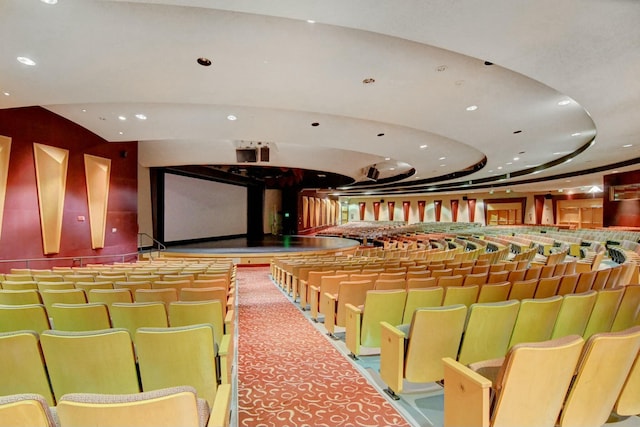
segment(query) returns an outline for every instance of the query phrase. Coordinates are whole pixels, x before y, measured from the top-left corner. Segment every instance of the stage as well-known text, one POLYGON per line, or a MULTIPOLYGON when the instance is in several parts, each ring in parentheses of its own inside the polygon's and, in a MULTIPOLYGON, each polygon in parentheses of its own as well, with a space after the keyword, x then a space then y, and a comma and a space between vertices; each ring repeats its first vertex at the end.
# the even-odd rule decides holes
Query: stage
POLYGON ((339 256, 353 253, 360 246, 360 242, 356 240, 334 237, 321 237, 289 235, 283 236, 266 235, 262 240, 249 240, 245 238, 240 238, 174 245, 168 245, 162 256, 185 257, 209 257, 232 258, 237 264, 268 264, 271 258, 288 254, 298 253, 339 256))

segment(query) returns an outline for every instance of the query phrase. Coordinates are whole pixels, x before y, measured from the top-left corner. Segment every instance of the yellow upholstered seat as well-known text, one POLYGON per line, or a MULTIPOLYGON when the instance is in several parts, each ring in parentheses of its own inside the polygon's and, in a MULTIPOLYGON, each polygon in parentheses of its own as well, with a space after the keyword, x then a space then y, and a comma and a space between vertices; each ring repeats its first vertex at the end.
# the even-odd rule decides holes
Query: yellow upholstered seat
POLYGON ((111 324, 107 304, 99 303, 71 304, 54 303, 48 311, 51 321, 52 326, 55 330, 66 331, 89 331, 107 329, 111 327, 111 324))
POLYGON ((445 288, 445 293, 442 304, 444 306, 459 304, 462 304, 468 307, 475 303, 476 303, 479 292, 479 285, 469 285, 467 286, 449 286, 445 288))
POLYGON ((525 299, 521 301, 520 307, 509 346, 510 348, 519 343, 529 343, 545 341, 550 339, 563 298, 560 295, 543 299, 525 299))
POLYGON ((611 327, 611 332, 621 331, 640 324, 640 285, 628 285, 624 287, 624 293, 617 309, 615 318, 611 327))
POLYGON ((111 304, 110 311, 111 319, 113 328, 121 328, 126 329, 135 341, 135 333, 138 328, 145 327, 168 327, 168 323, 167 312, 164 303, 160 302, 142 303, 116 303, 111 304))
POLYGON ((639 353, 629 373, 615 405, 614 410, 615 413, 620 416, 640 415, 640 353, 639 353))
POLYGON ((578 282, 579 278, 579 274, 578 273, 574 274, 568 275, 563 275, 561 279, 560 284, 557 291, 557 295, 566 295, 574 292, 578 282))
POLYGON ((598 291, 595 302, 583 336, 586 340, 594 334, 604 332, 610 332, 620 303, 624 293, 625 288, 621 287, 613 289, 605 289, 598 291))
POLYGON ((178 300, 178 294, 176 288, 166 288, 164 289, 138 289, 135 291, 134 298, 135 302, 162 302, 166 307, 170 303, 178 300))
POLYGON ((33 290, 38 289, 37 282, 32 280, 28 281, 15 281, 3 280, 0 287, 4 290, 33 290))
POLYGON ((38 291, 34 289, 22 290, 10 290, 0 289, 0 305, 18 305, 37 304, 41 304, 42 302, 40 295, 38 291))
POLYGON ((49 319, 44 305, 40 304, 32 304, 28 305, 0 305, 0 332, 7 332, 25 330, 34 331, 38 334, 45 330, 50 329, 49 319))
POLYGON ((510 282, 498 282, 500 283, 483 284, 480 289, 479 294, 477 300, 478 303, 495 302, 503 301, 507 300, 509 294, 512 286, 510 282))
POLYGON ((578 294, 569 294, 564 296, 553 330, 551 337, 553 339, 571 335, 583 335, 597 297, 597 292, 593 290, 578 294))
POLYGON ((366 298, 362 309, 351 304, 346 304, 346 330, 345 339, 346 345, 352 356, 359 356, 361 347, 380 348, 380 322, 384 321, 390 324, 395 325, 400 324, 402 320, 407 296, 407 292, 403 290, 371 290, 366 293, 366 298))
POLYGON ((444 295, 444 289, 440 287, 431 287, 429 288, 423 288, 409 289, 407 292, 407 297, 401 324, 409 324, 413 317, 415 310, 422 307, 437 307, 441 306, 444 295))
POLYGON ((471 305, 468 316, 458 358, 459 362, 466 365, 472 363, 502 357, 506 354, 521 302, 514 300, 489 303, 478 303, 471 305))
POLYGON ((330 335, 334 334, 337 327, 345 328, 346 316, 346 303, 356 307, 363 305, 368 291, 373 290, 374 286, 373 282, 369 280, 360 280, 358 281, 342 281, 339 285, 337 294, 333 295, 327 293, 324 295, 326 304, 323 308, 324 320, 325 327, 330 335))
POLYGON ((134 353, 131 338, 127 330, 114 328, 100 331, 73 332, 59 331, 44 331, 41 335, 41 343, 44 356, 54 394, 58 401, 63 394, 80 392, 95 393, 123 394, 140 392, 134 353))
POLYGON ((585 292, 591 289, 596 278, 597 271, 589 271, 587 272, 579 273, 578 281, 575 288, 574 293, 580 293, 585 292))
POLYGON ((492 371, 495 382, 482 375, 484 369, 479 369, 479 373, 450 358, 444 359, 444 425, 453 427, 470 426, 482 426, 503 427, 518 426, 527 427, 554 426, 562 407, 564 399, 572 379, 584 342, 582 338, 576 335, 554 340, 536 343, 522 343, 511 348, 504 359, 497 360, 497 366, 492 366, 492 371))
POLYGON ((381 322, 381 340, 380 373, 382 380, 388 387, 387 392, 392 396, 403 391, 403 380, 416 383, 431 382, 441 380, 444 376, 442 358, 447 357, 455 358, 459 348, 467 312, 467 306, 461 305, 442 307, 420 308, 415 311, 407 333, 385 322, 381 322))
POLYGON ((57 290, 48 289, 40 291, 43 303, 48 310, 50 310, 53 304, 57 303, 70 304, 83 304, 87 302, 85 292, 80 289, 63 289, 57 290))
POLYGON ((122 288, 118 289, 93 289, 89 290, 87 294, 87 298, 89 303, 103 303, 110 307, 114 302, 129 303, 133 302, 133 298, 131 292, 127 289, 122 288))
POLYGON ((31 393, 24 394, 14 394, 0 397, 0 427, 58 427, 49 406, 51 404, 45 400, 43 396, 31 393))
MULTIPOLYGON (((42 396, 51 407, 55 403, 49 382, 40 346, 38 335, 30 331, 18 331, 9 333, 0 333, 0 396, 25 393, 36 393, 42 396)), ((0 425, 2 425, 2 419, 0 415, 0 425)))
POLYGON ((562 276, 556 276, 554 277, 540 278, 538 281, 535 293, 533 298, 538 299, 547 298, 558 294, 558 289, 560 285, 560 281, 562 280, 562 276))
POLYGON ((136 333, 136 348, 143 391, 148 391, 181 385, 188 385, 194 387, 199 395, 205 399, 209 405, 213 406, 217 389, 218 381, 216 370, 216 357, 214 343, 214 329, 209 325, 196 325, 183 327, 165 328, 140 328, 136 333))
POLYGON ((512 284, 508 299, 514 299, 519 300, 530 299, 534 297, 537 286, 538 280, 534 279, 528 279, 530 280, 525 280, 514 282, 512 284))

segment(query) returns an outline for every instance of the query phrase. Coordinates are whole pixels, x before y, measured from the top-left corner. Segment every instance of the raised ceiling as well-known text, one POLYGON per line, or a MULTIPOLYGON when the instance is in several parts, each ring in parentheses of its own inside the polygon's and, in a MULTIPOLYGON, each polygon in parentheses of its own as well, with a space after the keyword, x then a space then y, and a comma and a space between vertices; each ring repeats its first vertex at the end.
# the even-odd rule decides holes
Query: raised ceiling
MULTIPOLYGON (((340 194, 370 194, 378 192, 469 191, 493 187, 524 191, 579 188, 602 184, 602 174, 637 169, 640 152, 640 2, 629 0, 544 0, 432 1, 256 0, 108 1, 60 0, 55 4, 38 0, 2 0, 0 10, 0 108, 40 105, 81 125, 109 141, 139 141, 139 163, 145 167, 212 165, 220 169, 237 165, 236 148, 260 143, 270 145, 269 161, 240 165, 306 169, 316 175, 341 176, 353 184, 333 190, 340 194), (366 177, 371 166, 380 172, 376 182, 366 177), (16 60, 26 56, 37 64, 30 66, 16 60), (212 61, 209 67, 198 63, 199 57, 212 61)), ((313 186, 332 187, 315 178, 313 186)))

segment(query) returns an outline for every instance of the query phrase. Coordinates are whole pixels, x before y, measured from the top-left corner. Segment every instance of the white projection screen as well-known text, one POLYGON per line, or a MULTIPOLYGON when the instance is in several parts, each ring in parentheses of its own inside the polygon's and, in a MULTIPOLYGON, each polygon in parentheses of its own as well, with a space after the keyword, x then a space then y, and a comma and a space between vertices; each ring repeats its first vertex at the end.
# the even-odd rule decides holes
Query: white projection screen
POLYGON ((229 236, 246 235, 247 231, 247 191, 245 187, 167 173, 165 177, 164 212, 164 233, 165 241, 170 242, 229 236))

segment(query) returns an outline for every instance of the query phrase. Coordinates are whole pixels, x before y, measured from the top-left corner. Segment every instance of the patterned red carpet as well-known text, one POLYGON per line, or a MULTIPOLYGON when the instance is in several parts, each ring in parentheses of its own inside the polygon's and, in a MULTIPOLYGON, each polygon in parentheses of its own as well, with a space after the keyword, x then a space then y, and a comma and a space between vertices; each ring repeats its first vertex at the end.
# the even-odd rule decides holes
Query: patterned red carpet
POLYGON ((378 391, 372 387, 358 371, 292 304, 270 280, 268 267, 243 267, 238 269, 238 318, 239 322, 238 343, 238 424, 242 426, 409 426, 406 421, 378 391))

